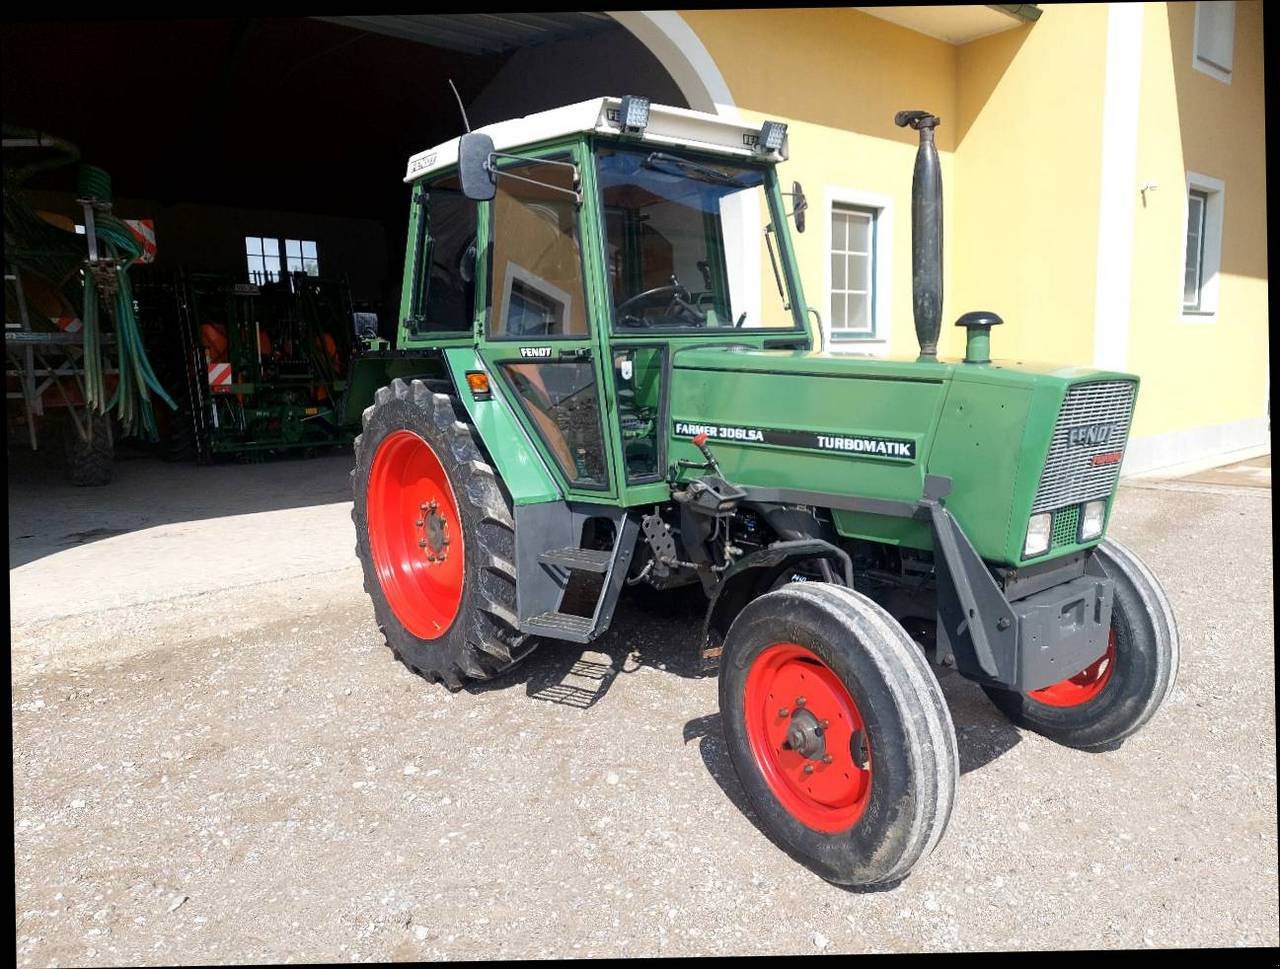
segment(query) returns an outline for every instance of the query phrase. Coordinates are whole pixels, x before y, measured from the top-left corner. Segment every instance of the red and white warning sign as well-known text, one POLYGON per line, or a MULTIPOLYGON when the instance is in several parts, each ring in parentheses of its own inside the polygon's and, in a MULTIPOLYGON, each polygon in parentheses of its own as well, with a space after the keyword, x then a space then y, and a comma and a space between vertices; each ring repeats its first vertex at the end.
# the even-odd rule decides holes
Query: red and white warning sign
POLYGON ((143 251, 137 262, 146 264, 154 262, 157 250, 154 221, 150 219, 130 219, 124 221, 135 238, 141 244, 143 251))
POLYGON ((231 393, 232 381, 232 367, 230 363, 208 363, 208 377, 211 389, 214 393, 231 393))
POLYGON ((52 320, 61 331, 68 333, 75 333, 80 332, 83 326, 82 322, 78 317, 71 315, 65 315, 52 320))

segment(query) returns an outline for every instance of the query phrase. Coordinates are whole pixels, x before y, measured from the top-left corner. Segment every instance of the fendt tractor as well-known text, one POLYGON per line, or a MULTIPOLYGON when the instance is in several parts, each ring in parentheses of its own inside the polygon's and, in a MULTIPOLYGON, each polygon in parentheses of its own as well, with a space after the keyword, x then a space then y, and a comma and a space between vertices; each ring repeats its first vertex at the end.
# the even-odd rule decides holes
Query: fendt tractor
POLYGON ((804 230, 804 189, 782 190, 776 167, 789 156, 786 125, 770 121, 758 128, 632 96, 587 101, 482 128, 411 157, 408 241, 398 342, 356 360, 347 410, 364 425, 355 445, 353 520, 368 593, 389 645, 408 667, 452 690, 502 673, 549 641, 589 644, 608 630, 624 585, 700 586, 709 603, 689 661, 718 674, 723 731, 733 766, 767 835, 830 882, 863 886, 897 883, 939 842, 954 804, 959 768, 956 735, 934 668, 947 665, 978 684, 1012 722, 1076 749, 1109 749, 1147 723, 1172 689, 1179 659, 1175 618, 1157 581, 1133 552, 1105 537, 1139 383, 1133 374, 990 359, 992 311, 965 312, 965 359, 938 360, 941 313, 941 183, 931 113, 906 110, 894 120, 918 131, 912 200, 914 315, 921 353, 907 360, 822 351, 821 320, 803 294, 788 222, 804 230))

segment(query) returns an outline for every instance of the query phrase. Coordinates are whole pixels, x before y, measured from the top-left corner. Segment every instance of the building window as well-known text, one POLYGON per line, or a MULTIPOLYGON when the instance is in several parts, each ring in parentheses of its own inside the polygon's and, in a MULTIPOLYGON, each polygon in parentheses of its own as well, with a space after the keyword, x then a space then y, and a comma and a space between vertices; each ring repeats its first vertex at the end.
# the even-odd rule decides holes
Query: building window
POLYGON ((1185 265, 1184 272, 1183 309, 1187 312, 1200 312, 1203 277, 1204 233, 1208 193, 1192 188, 1188 195, 1188 210, 1185 265))
POLYGON ((318 276, 317 246, 316 241, 285 239, 286 266, 289 272, 303 272, 311 276, 318 276))
POLYGON ((1193 65, 1198 70, 1226 83, 1230 83, 1232 70, 1234 39, 1234 24, 1235 2, 1197 2, 1195 19, 1193 65))
MULTIPOLYGON (((265 237, 245 237, 247 271, 250 282, 259 283, 279 281, 281 272, 281 240, 265 237)), ((284 243, 285 269, 289 273, 302 272, 312 276, 318 276, 318 259, 316 241, 285 239, 284 243)))
POLYGON ((1185 243, 1182 282, 1182 311, 1184 319, 1203 321, 1213 318, 1218 308, 1218 288, 1224 209, 1224 184, 1221 180, 1189 171, 1187 178, 1185 243))
POLYGON ((874 209, 837 202, 831 208, 830 281, 830 325, 833 338, 875 337, 876 333, 876 294, 875 265, 878 212, 874 209))

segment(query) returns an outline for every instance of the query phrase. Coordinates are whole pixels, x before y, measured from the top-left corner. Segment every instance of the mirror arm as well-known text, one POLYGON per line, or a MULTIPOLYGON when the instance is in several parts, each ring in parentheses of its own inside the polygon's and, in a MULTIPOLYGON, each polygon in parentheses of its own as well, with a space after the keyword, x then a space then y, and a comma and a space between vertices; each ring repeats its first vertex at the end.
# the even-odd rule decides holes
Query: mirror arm
POLYGON ((580 190, 580 179, 578 167, 572 163, 548 159, 518 155, 495 151, 489 155, 485 166, 487 171, 495 178, 501 176, 518 180, 573 196, 575 203, 580 206, 582 202, 582 194, 580 190), (506 170, 499 169, 493 161, 498 158, 503 158, 566 167, 571 170, 574 188, 571 190, 516 174, 506 170))

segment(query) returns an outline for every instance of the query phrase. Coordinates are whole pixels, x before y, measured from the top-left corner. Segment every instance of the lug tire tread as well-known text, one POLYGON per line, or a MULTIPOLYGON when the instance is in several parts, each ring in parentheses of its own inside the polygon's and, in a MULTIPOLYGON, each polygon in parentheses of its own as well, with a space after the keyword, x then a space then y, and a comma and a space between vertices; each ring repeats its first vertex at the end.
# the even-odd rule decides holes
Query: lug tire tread
POLYGON ((354 439, 355 466, 351 472, 353 499, 352 517, 357 535, 355 551, 363 566, 364 588, 373 601, 376 618, 390 648, 409 669, 455 692, 467 681, 489 679, 510 669, 531 652, 538 640, 518 630, 516 607, 516 573, 513 565, 515 533, 510 501, 493 468, 486 462, 472 427, 459 418, 466 413, 450 396, 432 391, 424 381, 395 379, 375 393, 374 403, 362 413, 363 432, 354 439), (466 525, 467 568, 462 603, 451 628, 437 640, 421 640, 402 626, 387 602, 374 569, 368 538, 363 494, 373 451, 387 433, 420 421, 427 427, 411 426, 424 435, 446 469, 466 525))

